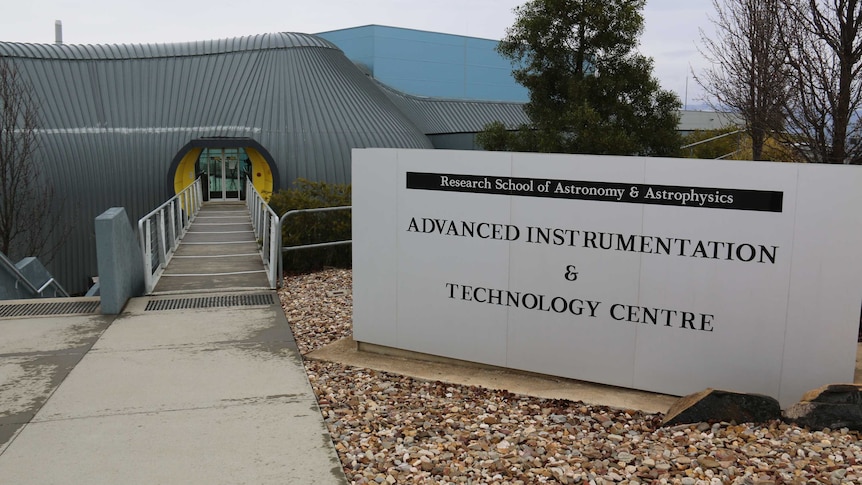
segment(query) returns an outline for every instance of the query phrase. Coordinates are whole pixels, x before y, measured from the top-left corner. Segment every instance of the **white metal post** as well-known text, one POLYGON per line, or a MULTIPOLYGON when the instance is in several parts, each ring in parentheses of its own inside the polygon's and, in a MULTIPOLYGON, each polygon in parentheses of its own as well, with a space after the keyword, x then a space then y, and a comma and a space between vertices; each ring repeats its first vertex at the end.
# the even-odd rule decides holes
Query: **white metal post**
POLYGON ((169 236, 170 247, 170 251, 173 252, 177 247, 179 239, 179 232, 177 229, 176 220, 177 222, 176 214, 176 210, 179 206, 178 202, 175 198, 174 201, 166 209, 168 213, 168 220, 170 227, 170 231, 167 235, 169 236))
POLYGON ((167 262, 167 257, 165 233, 165 223, 164 208, 158 212, 156 220, 157 226, 156 225, 157 233, 157 247, 160 267, 166 266, 167 262))
POLYGON ((144 252, 143 256, 144 260, 146 283, 148 292, 151 290, 153 277, 152 254, 151 225, 151 220, 149 219, 144 221, 142 234, 141 235, 144 245, 144 252))
POLYGON ((279 239, 277 233, 279 230, 279 224, 277 224, 277 219, 268 218, 270 221, 270 233, 269 240, 270 240, 268 261, 269 263, 269 279, 271 289, 276 289, 278 286, 278 281, 280 275, 277 272, 279 268, 278 261, 279 259, 277 255, 280 251, 279 244, 279 239))

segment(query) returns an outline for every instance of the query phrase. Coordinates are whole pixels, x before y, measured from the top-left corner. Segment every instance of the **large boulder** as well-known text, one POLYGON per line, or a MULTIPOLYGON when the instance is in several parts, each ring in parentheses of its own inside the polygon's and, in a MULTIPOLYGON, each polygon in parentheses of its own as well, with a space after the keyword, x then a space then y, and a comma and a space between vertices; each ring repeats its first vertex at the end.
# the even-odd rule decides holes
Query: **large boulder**
POLYGON ((801 401, 788 408, 784 413, 784 419, 789 422, 815 429, 829 428, 833 429, 848 428, 853 430, 862 431, 862 384, 831 384, 808 392, 802 397, 801 401))
POLYGON ((742 423, 746 422, 761 423, 781 419, 780 405, 776 399, 765 395, 741 393, 709 388, 702 391, 682 397, 673 404, 666 414, 662 426, 718 421, 742 423))

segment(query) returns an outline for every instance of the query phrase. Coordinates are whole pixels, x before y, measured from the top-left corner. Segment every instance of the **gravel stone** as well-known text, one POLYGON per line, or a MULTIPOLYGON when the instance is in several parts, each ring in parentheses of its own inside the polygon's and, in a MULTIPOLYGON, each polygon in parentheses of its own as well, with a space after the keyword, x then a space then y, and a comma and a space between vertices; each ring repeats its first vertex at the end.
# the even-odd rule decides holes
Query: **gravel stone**
MULTIPOLYGON (((430 381, 327 362, 305 360, 304 365, 346 476, 355 484, 610 484, 707 485, 830 484, 841 485, 862 483, 862 435, 846 429, 813 431, 776 421, 760 425, 745 423, 702 423, 661 428, 662 415, 585 404, 581 402, 537 398, 495 390, 430 381)), ((288 276, 278 294, 302 355, 352 334, 352 271, 329 268, 320 272, 288 276)))

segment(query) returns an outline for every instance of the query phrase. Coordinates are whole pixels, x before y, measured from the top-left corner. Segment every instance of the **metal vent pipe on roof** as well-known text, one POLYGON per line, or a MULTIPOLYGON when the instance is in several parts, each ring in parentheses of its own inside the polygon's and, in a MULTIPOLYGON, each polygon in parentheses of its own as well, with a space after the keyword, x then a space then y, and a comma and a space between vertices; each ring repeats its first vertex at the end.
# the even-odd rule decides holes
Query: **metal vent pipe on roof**
POLYGON ((56 20, 55 23, 55 43, 58 44, 63 44, 62 27, 62 21, 60 20, 56 20))

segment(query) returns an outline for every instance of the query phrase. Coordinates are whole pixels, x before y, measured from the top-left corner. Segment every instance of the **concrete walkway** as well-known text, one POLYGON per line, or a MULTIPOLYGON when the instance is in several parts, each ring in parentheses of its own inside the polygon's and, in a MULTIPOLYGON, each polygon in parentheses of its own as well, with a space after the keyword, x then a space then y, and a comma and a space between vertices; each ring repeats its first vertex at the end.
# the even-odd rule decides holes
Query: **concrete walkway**
MULTIPOLYGON (((131 299, 117 317, 94 314, 97 301, 87 301, 88 314, 0 318, 0 484, 347 484, 346 480, 311 387, 287 321, 275 291, 270 290, 244 203, 208 203, 200 212, 151 296, 131 299)), ((24 309, 38 305, 32 300, 1 302, 24 309)), ((56 304, 67 305, 70 299, 62 299, 56 304)), ((18 310, 3 314, 22 315, 18 310)))
POLYGON ((243 294, 203 294, 188 298, 145 297, 133 299, 116 319, 99 315, 0 319, 0 484, 151 484, 160 483, 205 484, 347 484, 307 378, 288 325, 274 291, 243 294))

